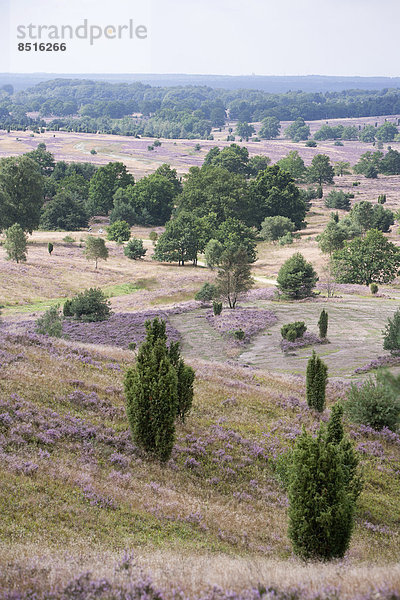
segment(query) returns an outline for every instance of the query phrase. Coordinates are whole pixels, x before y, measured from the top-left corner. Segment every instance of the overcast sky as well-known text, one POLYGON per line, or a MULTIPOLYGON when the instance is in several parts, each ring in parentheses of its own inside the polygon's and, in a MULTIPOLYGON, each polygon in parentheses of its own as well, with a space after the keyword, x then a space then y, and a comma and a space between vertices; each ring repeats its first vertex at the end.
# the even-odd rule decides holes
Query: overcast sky
POLYGON ((400 0, 106 0, 0 0, 0 72, 109 73, 162 73, 288 75, 320 74, 325 75, 400 76, 399 44, 400 0), (17 38, 17 27, 31 25, 70 25, 76 27, 83 24, 85 18, 88 26, 111 27, 109 33, 132 20, 133 26, 144 25, 148 30, 147 39, 128 39, 126 29, 121 32, 125 39, 97 39, 91 45, 88 39, 66 39, 66 52, 32 52, 18 51, 17 46, 20 42, 62 41, 48 38, 44 32, 41 40, 27 38, 28 29, 21 29, 27 35, 23 40, 17 38))

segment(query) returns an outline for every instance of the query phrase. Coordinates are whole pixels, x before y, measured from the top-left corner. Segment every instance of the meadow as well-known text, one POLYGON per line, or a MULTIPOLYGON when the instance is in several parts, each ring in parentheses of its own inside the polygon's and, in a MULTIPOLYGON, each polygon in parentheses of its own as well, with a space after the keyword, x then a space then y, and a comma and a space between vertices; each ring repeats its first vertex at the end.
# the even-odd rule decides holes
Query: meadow
MULTIPOLYGON (((230 128, 236 129, 236 122, 228 122, 221 130, 213 129, 214 140, 203 140, 163 139, 161 145, 149 151, 148 147, 153 145, 154 138, 139 138, 112 135, 46 131, 42 134, 33 134, 29 131, 7 132, 0 132, 0 156, 19 155, 32 150, 41 142, 46 144, 48 150, 54 155, 56 160, 91 162, 102 166, 110 161, 122 161, 137 179, 154 172, 162 163, 167 163, 177 170, 180 175, 186 174, 191 166, 201 166, 205 156, 212 147, 217 145, 221 148, 228 146, 232 143, 226 141, 230 128), (95 150, 97 154, 91 154, 91 150, 95 150), (200 144, 200 150, 195 149, 200 144)), ((329 155, 332 161, 346 161, 355 164, 363 153, 374 148, 371 144, 354 141, 345 141, 343 146, 335 146, 333 141, 320 141, 316 148, 306 147, 304 142, 296 143, 284 138, 284 131, 290 122, 282 121, 281 136, 274 140, 263 140, 256 142, 252 139, 240 142, 237 135, 235 143, 247 147, 251 156, 261 154, 269 156, 272 164, 293 150, 298 150, 306 165, 310 164, 315 154, 322 153, 329 155)), ((347 126, 381 125, 387 120, 396 123, 400 116, 389 116, 337 119, 307 122, 313 135, 321 126, 327 123, 332 126, 341 124, 347 126)), ((398 151, 400 142, 391 142, 390 145, 398 151)), ((261 127, 261 123, 254 123, 256 134, 261 127)))
MULTIPOLYGON (((346 430, 360 454, 365 482, 356 515, 356 525, 350 548, 344 559, 327 564, 302 562, 293 555, 287 532, 287 497, 276 467, 280 456, 293 445, 303 426, 313 432, 328 419, 332 403, 344 398, 351 383, 364 380, 383 355, 382 330, 399 305, 400 282, 380 287, 378 296, 372 296, 366 286, 337 285, 334 298, 327 298, 324 282, 324 258, 315 239, 330 218, 322 200, 315 200, 307 217, 308 225, 290 247, 260 241, 257 261, 253 266, 254 288, 240 300, 237 310, 224 309, 221 317, 213 317, 211 308, 193 299, 204 282, 213 282, 217 273, 202 266, 163 264, 152 260, 151 228, 134 227, 131 234, 143 240, 147 253, 143 260, 127 260, 120 245, 108 241, 109 258, 96 269, 82 254, 87 232, 34 232, 29 238, 27 263, 18 264, 5 260, 4 246, 0 246, 0 515, 0 589, 6 599, 49 598, 141 598, 280 599, 397 598, 400 587, 400 435, 385 429, 380 432, 345 421, 346 430), (147 458, 132 442, 126 418, 123 384, 124 371, 136 360, 127 344, 144 340, 144 320, 157 316, 166 320, 169 339, 180 340, 184 358, 196 371, 194 406, 185 424, 179 424, 172 457, 165 466, 147 458), (305 370, 313 345, 282 352, 280 328, 287 321, 305 320, 310 334, 317 334, 317 319, 323 307, 329 314, 328 344, 314 346, 330 368, 326 410, 321 416, 308 408, 305 399, 305 370), (107 323, 64 323, 63 340, 35 334, 35 321, 44 311, 90 286, 102 288, 110 299, 113 315, 107 323), (296 303, 276 299, 274 280, 282 263, 297 250, 312 262, 320 278, 314 298, 296 303), (230 332, 240 326, 246 334, 243 342, 234 341, 230 332), (46 247, 50 241, 55 245, 51 257, 46 247)), ((0 134, 0 156, 24 153, 42 140, 58 160, 86 160, 100 164, 121 159, 138 178, 167 161, 181 173, 202 162, 205 154, 216 142, 201 141, 201 151, 195 151, 196 141, 162 140, 162 147, 147 151, 150 140, 64 133, 35 135, 0 134)), ((246 142, 251 154, 266 153, 274 161, 295 148, 309 164, 314 153, 325 152, 335 160, 354 161, 371 146, 351 141, 340 147, 321 141, 315 149, 281 139, 268 142, 246 142)), ((400 176, 381 176, 375 180, 349 175, 335 178, 336 188, 355 192, 355 200, 376 201, 378 194, 387 193, 387 208, 400 209, 400 176)), ((91 234, 104 236, 105 219, 93 225, 91 234)), ((388 237, 398 244, 397 224, 388 237)))

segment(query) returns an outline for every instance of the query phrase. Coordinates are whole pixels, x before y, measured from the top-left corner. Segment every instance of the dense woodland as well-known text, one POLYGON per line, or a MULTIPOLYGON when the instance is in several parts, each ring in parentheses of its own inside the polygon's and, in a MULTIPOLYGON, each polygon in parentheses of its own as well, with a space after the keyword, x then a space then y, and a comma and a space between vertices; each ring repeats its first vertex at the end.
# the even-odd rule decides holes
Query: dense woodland
POLYGON ((309 93, 298 91, 276 94, 247 89, 237 90, 216 89, 204 86, 153 87, 142 83, 112 83, 87 80, 57 79, 40 83, 32 88, 14 93, 12 85, 4 85, 0 93, 0 129, 17 129, 48 127, 55 130, 59 129, 89 133, 98 132, 124 135, 175 138, 209 138, 213 127, 222 127, 228 119, 245 123, 262 121, 272 117, 280 121, 302 119, 311 120, 400 114, 400 89, 384 89, 379 91, 347 90, 339 92, 309 93), (38 117, 32 118, 31 113, 38 113, 38 117))

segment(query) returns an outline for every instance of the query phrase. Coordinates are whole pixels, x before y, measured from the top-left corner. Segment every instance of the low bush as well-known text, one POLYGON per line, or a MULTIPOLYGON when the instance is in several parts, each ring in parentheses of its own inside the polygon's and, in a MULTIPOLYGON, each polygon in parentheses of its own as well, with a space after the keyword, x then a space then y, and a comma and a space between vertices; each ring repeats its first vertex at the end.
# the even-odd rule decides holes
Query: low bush
POLYGON ((298 338, 302 337, 307 329, 306 324, 302 321, 293 322, 282 326, 281 330, 281 334, 283 338, 289 341, 294 341, 298 338))
POLYGON ((142 258, 146 254, 147 250, 143 246, 143 242, 141 239, 131 238, 127 244, 124 249, 124 255, 130 259, 135 260, 142 258))
POLYGON ((378 286, 376 283, 371 283, 370 288, 371 294, 375 295, 375 293, 376 295, 379 289, 378 286))
POLYGON ((110 303, 100 288, 90 288, 79 294, 70 301, 67 300, 64 306, 64 316, 71 316, 78 320, 86 322, 94 322, 107 320, 111 314, 110 303))
POLYGON ((392 319, 388 317, 388 321, 385 329, 383 333, 384 337, 383 348, 389 351, 392 355, 396 355, 400 354, 400 309, 397 309, 392 319))
POLYGON ((233 332, 235 339, 240 341, 244 339, 245 335, 245 333, 242 329, 238 329, 233 332))
POLYGON ((195 296, 195 300, 204 302, 208 302, 210 301, 217 296, 217 290, 215 285, 210 283, 206 282, 202 287, 196 294, 195 296))
POLYGON ((372 376, 360 386, 353 383, 347 395, 347 400, 344 404, 344 410, 351 421, 369 426, 379 431, 385 427, 395 432, 398 428, 400 416, 399 383, 397 379, 388 373, 382 372, 378 373, 373 380, 372 376))
POLYGON ((213 312, 215 316, 217 316, 221 314, 223 305, 222 306, 222 302, 213 301, 213 312))
POLYGON ((349 194, 347 194, 340 190, 331 190, 325 200, 325 206, 329 208, 335 209, 350 210, 351 206, 349 194))
POLYGON ((36 321, 36 332, 40 334, 47 335, 54 337, 62 337, 62 317, 59 309, 59 305, 51 307, 36 321))

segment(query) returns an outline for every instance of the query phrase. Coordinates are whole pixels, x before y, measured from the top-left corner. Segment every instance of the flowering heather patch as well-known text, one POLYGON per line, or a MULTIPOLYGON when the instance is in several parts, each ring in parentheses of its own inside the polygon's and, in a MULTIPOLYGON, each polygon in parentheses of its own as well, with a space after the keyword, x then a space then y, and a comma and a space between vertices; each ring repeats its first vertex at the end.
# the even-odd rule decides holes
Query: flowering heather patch
MULTIPOLYGON (((145 321, 153 319, 158 316, 167 319, 166 314, 159 311, 147 311, 138 313, 118 313, 111 316, 108 320, 99 322, 89 323, 83 323, 71 320, 65 320, 63 323, 63 333, 73 340, 88 343, 117 346, 127 348, 129 343, 135 342, 137 346, 143 342, 146 336, 145 329, 145 321)), ((169 324, 167 320, 166 331, 169 341, 177 341, 180 337, 178 331, 169 324)))
POLYGON ((400 364, 400 356, 383 355, 376 358, 371 361, 365 365, 354 370, 355 374, 365 373, 371 370, 386 367, 398 365, 400 364))
POLYGON ((306 331, 302 337, 298 338, 293 342, 283 339, 280 341, 280 346, 283 352, 288 352, 300 348, 312 345, 325 344, 329 343, 326 339, 322 339, 315 334, 306 331))
POLYGON ((265 300, 271 301, 277 298, 277 289, 274 287, 263 287, 261 288, 250 289, 243 297, 242 300, 246 301, 265 300))
MULTIPOLYGON (((277 318, 273 312, 265 309, 243 308, 236 308, 235 310, 229 309, 224 309, 221 315, 214 315, 212 311, 207 311, 206 316, 207 322, 221 334, 229 337, 233 336, 233 332, 240 329, 244 332, 245 336, 241 343, 249 342, 252 337, 264 329, 273 325, 277 322, 277 318)), ((234 340, 238 343, 241 341, 234 340)))

